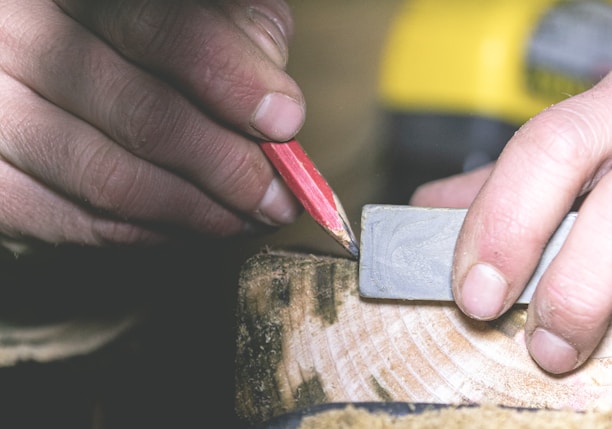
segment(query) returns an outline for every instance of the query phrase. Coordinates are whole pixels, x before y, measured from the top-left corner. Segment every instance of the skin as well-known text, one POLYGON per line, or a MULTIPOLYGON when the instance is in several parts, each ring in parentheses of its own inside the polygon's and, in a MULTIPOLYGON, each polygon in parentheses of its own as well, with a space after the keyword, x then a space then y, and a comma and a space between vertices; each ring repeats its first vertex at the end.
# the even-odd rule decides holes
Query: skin
POLYGON ((595 87, 549 108, 526 123, 508 143, 495 165, 487 166, 474 172, 426 184, 416 191, 411 201, 415 205, 469 207, 456 247, 453 271, 453 290, 457 304, 465 314, 476 319, 489 320, 497 318, 509 309, 528 281, 548 240, 567 212, 571 210, 577 199, 581 200, 577 220, 566 242, 543 276, 528 309, 526 332, 527 345, 532 358, 545 370, 554 374, 563 374, 578 368, 591 355, 607 330, 612 312, 612 213, 608 202, 612 199, 612 175, 608 174, 612 163, 612 76, 608 75, 595 87))
POLYGON ((257 145, 260 140, 285 141, 291 139, 304 123, 305 103, 299 87, 285 72, 289 40, 294 29, 288 6, 281 0, 190 1, 104 0, 8 0, 0 2, 0 177, 0 234, 14 239, 33 238, 52 243, 77 243, 91 245, 158 243, 186 233, 220 237, 256 230, 261 223, 276 226, 293 222, 302 210, 300 206, 277 176, 257 145))
MULTIPOLYGON (((33 238, 52 243, 77 243, 91 245, 157 243, 187 232, 210 236, 226 236, 253 230, 261 223, 276 226, 293 222, 302 210, 258 148, 260 140, 287 141, 297 133, 305 120, 305 103, 298 85, 284 72, 293 23, 287 5, 279 0, 190 1, 138 0, 7 0, 0 2, 0 189, 0 235, 16 239, 33 238)), ((586 195, 574 227, 563 248, 541 280, 528 311, 527 344, 532 357, 544 370, 561 375, 582 365, 603 337, 612 313, 612 263, 612 219, 607 203, 612 197, 611 157, 612 149, 612 77, 607 77, 596 87, 549 108, 528 122, 510 141, 495 166, 423 186, 414 195, 411 205, 470 207, 457 244, 453 275, 453 288, 458 306, 469 316, 483 320, 495 319, 509 309, 529 278, 548 239, 575 200, 586 195)))

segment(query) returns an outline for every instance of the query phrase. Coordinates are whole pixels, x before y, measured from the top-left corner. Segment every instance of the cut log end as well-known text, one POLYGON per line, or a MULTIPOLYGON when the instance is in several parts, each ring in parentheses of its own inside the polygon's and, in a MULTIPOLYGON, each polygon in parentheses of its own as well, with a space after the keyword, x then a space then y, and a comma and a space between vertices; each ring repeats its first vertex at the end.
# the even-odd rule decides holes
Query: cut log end
POLYGON ((240 418, 250 423, 260 423, 280 414, 309 406, 333 402, 374 402, 483 403, 522 407, 585 409, 607 403, 612 394, 612 377, 607 369, 612 363, 609 339, 582 368, 564 377, 555 377, 544 372, 530 359, 525 346, 523 330, 526 314, 525 307, 517 307, 495 322, 481 322, 468 319, 451 303, 434 303, 367 300, 360 297, 358 291, 358 266, 356 261, 340 258, 277 251, 256 254, 244 264, 240 277, 237 313, 236 411, 240 418))
POLYGON ((260 421, 297 407, 326 402, 327 398, 316 373, 305 377, 291 389, 288 378, 281 376, 287 354, 287 336, 291 331, 300 329, 301 321, 305 319, 317 319, 321 325, 331 325, 337 321, 337 294, 356 293, 350 290, 357 282, 357 262, 352 260, 282 252, 261 253, 249 259, 244 266, 240 276, 238 305, 237 368, 237 394, 236 407, 239 415, 250 421, 260 421))

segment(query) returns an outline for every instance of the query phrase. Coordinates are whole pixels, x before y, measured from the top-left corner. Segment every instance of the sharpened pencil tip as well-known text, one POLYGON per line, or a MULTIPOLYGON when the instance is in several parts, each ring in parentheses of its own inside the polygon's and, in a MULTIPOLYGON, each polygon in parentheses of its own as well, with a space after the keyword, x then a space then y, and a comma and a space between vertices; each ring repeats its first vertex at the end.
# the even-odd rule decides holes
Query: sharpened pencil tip
POLYGON ((355 259, 359 259, 359 247, 357 241, 353 232, 349 224, 344 211, 341 211, 341 218, 346 238, 343 242, 343 246, 355 259))
POLYGON ((348 247, 347 249, 350 254, 356 259, 358 260, 359 258, 359 248, 356 242, 355 241, 351 241, 348 243, 348 247))

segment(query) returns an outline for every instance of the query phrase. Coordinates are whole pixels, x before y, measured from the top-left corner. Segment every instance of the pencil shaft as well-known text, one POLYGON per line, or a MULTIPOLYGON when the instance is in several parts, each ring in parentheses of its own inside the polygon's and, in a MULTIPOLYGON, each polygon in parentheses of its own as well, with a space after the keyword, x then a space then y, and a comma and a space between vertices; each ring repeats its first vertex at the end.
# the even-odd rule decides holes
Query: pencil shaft
POLYGON ((296 197, 315 221, 348 251, 354 256, 358 257, 358 246, 343 208, 334 192, 296 140, 283 143, 265 142, 261 144, 262 149, 296 197))

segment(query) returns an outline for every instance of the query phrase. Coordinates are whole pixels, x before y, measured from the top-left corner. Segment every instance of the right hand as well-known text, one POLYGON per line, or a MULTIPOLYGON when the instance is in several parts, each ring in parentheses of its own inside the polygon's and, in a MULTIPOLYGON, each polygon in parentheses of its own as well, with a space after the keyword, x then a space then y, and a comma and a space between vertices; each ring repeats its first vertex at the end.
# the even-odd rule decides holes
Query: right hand
POLYGON ((53 243, 76 243, 98 245, 109 243, 148 243, 167 239, 182 230, 204 235, 221 236, 239 233, 260 222, 277 226, 294 221, 302 209, 257 146, 260 140, 284 141, 293 138, 303 124, 305 112, 303 96, 296 83, 285 72, 288 41, 293 30, 289 7, 281 0, 188 1, 46 0, 7 0, 0 4, 0 191, 0 234, 13 238, 30 237, 53 243))

